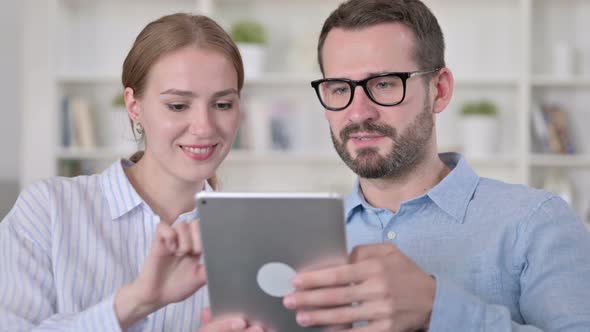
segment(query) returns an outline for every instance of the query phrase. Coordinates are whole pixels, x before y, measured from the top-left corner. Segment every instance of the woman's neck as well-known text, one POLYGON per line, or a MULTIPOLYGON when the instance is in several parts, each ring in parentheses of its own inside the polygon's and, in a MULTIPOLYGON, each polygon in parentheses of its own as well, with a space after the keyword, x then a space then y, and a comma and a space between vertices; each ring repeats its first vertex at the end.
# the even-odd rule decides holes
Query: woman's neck
POLYGON ((176 221, 181 214, 192 211, 195 206, 194 199, 194 195, 203 188, 204 180, 197 182, 187 183, 167 172, 155 161, 153 161, 144 155, 136 164, 130 167, 125 170, 126 174, 134 188, 142 198, 160 218, 160 220, 170 224, 176 221))

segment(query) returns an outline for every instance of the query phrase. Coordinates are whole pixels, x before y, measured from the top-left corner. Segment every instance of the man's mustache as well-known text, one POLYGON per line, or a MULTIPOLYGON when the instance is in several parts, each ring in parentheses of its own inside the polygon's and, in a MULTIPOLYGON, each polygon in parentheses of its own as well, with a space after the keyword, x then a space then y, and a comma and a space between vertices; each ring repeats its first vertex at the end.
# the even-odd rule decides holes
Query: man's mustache
POLYGON ((348 125, 341 130, 340 134, 340 138, 343 143, 347 142, 351 135, 359 132, 368 133, 374 133, 395 139, 397 134, 395 128, 388 125, 371 121, 365 121, 361 123, 353 123, 348 125))

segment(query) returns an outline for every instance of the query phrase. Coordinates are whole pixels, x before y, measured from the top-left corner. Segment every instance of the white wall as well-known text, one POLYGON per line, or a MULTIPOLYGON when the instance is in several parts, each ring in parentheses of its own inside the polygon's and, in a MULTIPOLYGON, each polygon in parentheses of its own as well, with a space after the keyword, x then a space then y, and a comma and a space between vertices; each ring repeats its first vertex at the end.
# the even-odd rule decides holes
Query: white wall
POLYGON ((18 193, 18 174, 20 151, 20 139, 21 89, 21 37, 22 1, 0 0, 0 155, 0 217, 1 219, 13 203, 18 193))

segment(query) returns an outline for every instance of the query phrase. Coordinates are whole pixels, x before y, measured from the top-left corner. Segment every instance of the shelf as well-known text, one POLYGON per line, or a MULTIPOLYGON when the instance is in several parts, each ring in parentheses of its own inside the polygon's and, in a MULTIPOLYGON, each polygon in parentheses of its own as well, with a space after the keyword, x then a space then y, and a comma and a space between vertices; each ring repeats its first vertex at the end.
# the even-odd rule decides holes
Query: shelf
MULTIPOLYGON (((226 160, 231 163, 325 163, 341 163, 341 159, 332 151, 323 153, 319 152, 310 153, 300 152, 272 151, 259 152, 255 151, 239 150, 231 150, 226 160)), ((101 147, 101 148, 58 148, 57 157, 62 160, 112 160, 132 155, 135 151, 101 147)))
POLYGON ((276 163, 280 164, 289 163, 332 163, 334 164, 343 163, 336 153, 333 151, 321 153, 322 152, 317 152, 309 153, 303 152, 271 151, 262 152, 242 150, 233 150, 228 154, 227 161, 231 163, 276 163))
MULTIPOLYGON (((311 81, 322 78, 322 74, 319 72, 315 73, 311 72, 307 73, 279 72, 270 72, 256 78, 246 78, 245 83, 245 88, 252 87, 293 86, 302 86, 309 87, 311 81)), ((106 83, 119 84, 121 80, 120 74, 84 73, 59 73, 56 77, 57 81, 62 84, 87 84, 106 83)), ((455 78, 455 84, 458 86, 515 86, 519 83, 516 78, 506 77, 483 76, 481 77, 459 77, 455 78)), ((585 83, 590 85, 590 80, 585 83)))
POLYGON ((562 78, 550 76, 534 76, 531 82, 533 86, 538 87, 561 87, 565 88, 580 87, 590 87, 590 77, 582 77, 562 78))
POLYGON ((590 167, 590 155, 570 155, 548 154, 533 154, 531 158, 531 165, 539 167, 556 167, 579 168, 585 168, 590 167))
POLYGON ((477 87, 486 86, 495 86, 502 87, 515 86, 519 83, 517 77, 486 76, 476 77, 456 76, 455 79, 455 85, 462 87, 477 86, 477 87))
MULTIPOLYGON (((317 152, 279 151, 252 151, 240 149, 230 151, 226 159, 228 163, 277 163, 281 164, 286 163, 331 163, 338 164, 343 163, 335 151, 317 152)), ((56 156, 62 160, 111 160, 123 157, 128 157, 136 151, 108 148, 60 148, 56 156)), ((474 167, 512 167, 516 166, 517 162, 515 158, 508 156, 489 156, 491 157, 466 158, 470 165, 474 167)), ((590 166, 590 156, 588 156, 586 161, 590 166)))
POLYGON ((99 148, 59 148, 57 154, 57 158, 61 160, 114 160, 123 157, 128 157, 132 155, 135 151, 101 147, 99 148))
POLYGON ((322 78, 322 74, 318 72, 319 73, 291 73, 287 72, 283 73, 273 72, 275 73, 266 73, 262 76, 258 78, 254 78, 248 79, 246 76, 245 86, 246 88, 250 86, 260 86, 269 87, 280 85, 290 85, 310 87, 311 88, 310 82, 322 78))
MULTIPOLYGON (((278 73, 265 73, 261 78, 246 79, 246 86, 250 85, 255 86, 298 85, 302 85, 309 86, 311 81, 322 78, 323 77, 320 72, 314 73, 278 73)), ((455 78, 455 84, 459 86, 516 86, 518 82, 517 78, 513 77, 481 76, 483 77, 459 77, 455 78)))
MULTIPOLYGON (((86 6, 91 5, 94 3, 98 3, 98 1, 90 0, 60 0, 68 7, 73 8, 77 8, 81 6, 86 6)), ((127 0, 126 2, 131 4, 138 5, 149 3, 153 3, 158 4, 166 2, 162 0, 127 0)), ((175 2, 181 2, 193 5, 195 8, 199 8, 198 6, 199 2, 217 2, 221 0, 178 0, 175 2)), ((110 3, 117 4, 121 1, 117 0, 103 0, 99 3, 110 3)))
POLYGON ((478 157, 474 157, 464 156, 471 167, 478 168, 506 168, 515 167, 519 164, 516 158, 508 155, 499 155, 501 156, 478 157))
POLYGON ((105 84, 121 84, 121 74, 107 74, 85 73, 58 73, 56 76, 56 81, 61 84, 94 84, 98 83, 105 84))
MULTIPOLYGON (((227 160, 231 162, 250 162, 254 163, 258 162, 279 163, 289 162, 326 163, 335 163, 344 164, 335 151, 306 153, 304 152, 285 152, 279 151, 259 152, 240 150, 232 150, 229 154, 227 160)), ((488 157, 466 158, 469 164, 474 167, 493 167, 508 168, 517 166, 518 162, 515 157, 507 156, 490 156, 488 157)))
MULTIPOLYGON (((287 72, 283 73, 273 72, 275 73, 264 73, 261 77, 249 79, 246 77, 245 86, 265 86, 263 87, 282 85, 301 85, 310 86, 310 82, 322 77, 321 73, 303 73, 305 74, 287 72)), ((120 74, 85 73, 80 72, 76 73, 64 73, 66 72, 56 74, 56 81, 61 84, 98 84, 96 83, 120 84, 121 78, 120 74)))

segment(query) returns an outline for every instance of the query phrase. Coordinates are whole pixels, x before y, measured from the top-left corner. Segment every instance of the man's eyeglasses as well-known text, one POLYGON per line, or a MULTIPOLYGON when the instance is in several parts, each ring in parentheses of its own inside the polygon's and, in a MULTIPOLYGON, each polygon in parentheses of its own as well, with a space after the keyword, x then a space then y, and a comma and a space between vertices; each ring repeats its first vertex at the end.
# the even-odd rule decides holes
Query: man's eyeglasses
POLYGON ((369 77, 358 81, 346 79, 330 78, 316 80, 311 82, 322 105, 327 109, 333 111, 339 111, 344 109, 350 105, 353 99, 355 90, 357 86, 362 86, 368 97, 375 103, 382 106, 394 106, 403 102, 406 94, 406 82, 410 77, 433 73, 442 68, 434 68, 432 69, 421 70, 410 72, 397 72, 385 73, 369 77))

